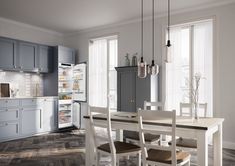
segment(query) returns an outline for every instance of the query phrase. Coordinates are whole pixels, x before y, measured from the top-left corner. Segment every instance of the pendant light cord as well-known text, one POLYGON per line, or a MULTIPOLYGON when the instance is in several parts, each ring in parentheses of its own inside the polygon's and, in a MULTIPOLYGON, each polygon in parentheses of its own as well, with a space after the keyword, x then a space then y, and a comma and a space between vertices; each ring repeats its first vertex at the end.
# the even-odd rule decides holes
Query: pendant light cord
POLYGON ((143 0, 141 0, 141 62, 143 58, 143 27, 144 29, 143 20, 143 15, 144 15, 143 11, 143 7, 144 3, 143 0))
POLYGON ((167 27, 168 33, 168 40, 170 40, 170 0, 168 0, 168 29, 167 27))
POLYGON ((155 41, 154 38, 155 34, 154 32, 155 30, 154 29, 155 27, 154 22, 155 24, 154 19, 155 10, 154 12, 155 6, 154 0, 152 0, 152 65, 154 65, 154 47, 155 43, 153 42, 155 41))

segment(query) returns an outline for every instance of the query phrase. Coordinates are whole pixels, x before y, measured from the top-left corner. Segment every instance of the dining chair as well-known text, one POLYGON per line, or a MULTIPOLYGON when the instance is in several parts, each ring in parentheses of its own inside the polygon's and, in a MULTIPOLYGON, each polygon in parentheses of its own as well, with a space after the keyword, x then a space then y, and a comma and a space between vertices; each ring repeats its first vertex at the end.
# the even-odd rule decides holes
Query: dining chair
MULTIPOLYGON (((132 131, 128 131, 125 136, 125 138, 126 142, 133 143, 139 145, 140 141, 139 134, 139 132, 132 131)), ((163 110, 164 106, 165 105, 161 102, 154 102, 144 101, 144 110, 163 110)), ((145 141, 150 144, 158 143, 161 144, 161 137, 160 135, 156 135, 148 133, 145 133, 145 141)))
MULTIPOLYGON (((196 139, 192 139, 179 137, 180 138, 176 139, 176 146, 179 148, 185 148, 196 149, 197 147, 197 141, 196 139)), ((180 116, 188 116, 192 117, 192 104, 190 103, 180 103, 180 116)), ((199 110, 201 114, 202 115, 204 115, 201 117, 206 117, 207 115, 207 103, 199 103, 199 110), (201 112, 202 111, 204 112, 201 112)))
POLYGON ((131 155, 135 155, 138 157, 137 164, 139 166, 141 166, 141 149, 139 146, 129 143, 118 141, 114 141, 112 136, 111 119, 110 111, 106 108, 96 107, 89 107, 90 119, 90 124, 92 129, 91 133, 93 137, 95 147, 96 155, 96 165, 98 166, 99 164, 101 155, 107 155, 111 156, 111 165, 114 166, 119 165, 119 158, 121 157, 125 157, 131 155), (96 115, 98 114, 104 118, 107 118, 107 123, 106 125, 102 125, 98 122, 94 120, 94 116, 98 116, 96 115), (96 128, 103 128, 107 130, 107 136, 105 137, 98 136, 96 132, 96 128), (107 142, 107 143, 98 144, 100 140, 101 141, 101 139, 107 142))
POLYGON ((176 112, 175 110, 171 111, 149 111, 138 109, 138 113, 139 133, 141 149, 142 149, 142 158, 143 166, 151 165, 166 166, 171 166, 169 165, 175 166, 190 165, 190 159, 191 155, 189 153, 182 151, 177 151, 176 148, 176 142, 175 138, 176 128, 176 112), (160 135, 162 134, 171 137, 172 141, 172 144, 168 146, 161 146, 150 144, 146 144, 145 140, 144 136, 145 137, 144 133, 150 133, 148 132, 160 135), (168 120, 169 118, 169 127, 156 126, 144 125, 144 122, 147 121, 149 123, 157 119, 161 119, 168 120))

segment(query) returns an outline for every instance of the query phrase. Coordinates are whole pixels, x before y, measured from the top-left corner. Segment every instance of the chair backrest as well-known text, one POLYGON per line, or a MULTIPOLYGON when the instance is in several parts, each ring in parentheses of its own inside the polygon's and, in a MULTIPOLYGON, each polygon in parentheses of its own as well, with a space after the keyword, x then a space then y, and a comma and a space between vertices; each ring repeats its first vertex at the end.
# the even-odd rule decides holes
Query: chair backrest
POLYGON ((175 110, 171 111, 163 111, 157 110, 159 111, 149 110, 148 111, 144 110, 138 109, 139 133, 141 148, 142 148, 143 158, 145 161, 148 156, 147 151, 147 149, 156 149, 160 150, 171 151, 172 161, 172 165, 176 165, 176 142, 175 138, 176 122, 176 112, 175 110), (166 135, 172 138, 172 144, 168 146, 161 146, 153 144, 146 144, 145 141, 144 134, 146 133, 150 133, 158 135, 166 135), (171 124, 167 127, 157 126, 151 127, 143 123, 146 121, 162 120, 160 119, 169 121, 169 124, 171 124))
MULTIPOLYGON (((190 103, 180 103, 180 116, 188 116, 192 117, 192 113, 193 105, 190 103)), ((207 117, 207 103, 199 103, 199 116, 206 117, 207 117), (202 110, 203 112, 203 113, 201 112, 202 110)))
MULTIPOLYGON (((102 139, 108 142, 110 146, 111 150, 111 153, 114 154, 116 153, 116 149, 115 148, 113 139, 112 134, 111 121, 111 117, 110 112, 108 108, 98 107, 89 107, 90 120, 90 124, 92 129, 92 134, 94 142, 95 147, 97 148, 99 146, 98 141, 98 139, 102 139), (106 130, 107 130, 107 136, 108 138, 100 136, 97 135, 96 130, 98 128, 102 128, 106 130), (94 120, 94 116, 101 116, 108 119, 106 125, 102 124, 97 121, 94 120)), ((87 132, 89 132, 88 130, 87 132)))
POLYGON ((164 110, 164 104, 161 102, 154 102, 144 101, 144 110, 164 110))

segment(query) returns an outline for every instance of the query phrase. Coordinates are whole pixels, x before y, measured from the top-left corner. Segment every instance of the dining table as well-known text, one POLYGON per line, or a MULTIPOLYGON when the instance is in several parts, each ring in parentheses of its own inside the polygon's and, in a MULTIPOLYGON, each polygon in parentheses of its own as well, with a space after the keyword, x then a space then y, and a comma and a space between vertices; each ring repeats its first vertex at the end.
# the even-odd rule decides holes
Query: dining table
MULTIPOLYGON (((213 166, 222 166, 222 127, 224 119, 223 118, 219 118, 205 117, 197 119, 192 119, 191 117, 187 117, 177 116, 176 119, 176 135, 180 137, 187 138, 192 138, 197 140, 197 166, 208 166, 208 149, 209 139, 212 138, 213 140, 212 144, 213 148, 213 166)), ((137 131, 139 130, 137 113, 125 112, 112 112, 111 115, 111 123, 112 129, 116 131, 116 140, 123 141, 123 130, 133 131, 137 131)), ((95 151, 94 140, 92 136, 92 131, 89 115, 83 117, 85 121, 86 134, 85 139, 85 146, 86 150, 85 161, 86 166, 91 166, 95 164, 95 151)), ((168 127, 172 125, 172 121, 169 119, 161 119, 157 118, 150 121, 144 121, 143 124, 156 129, 159 128, 163 129, 168 127)), ((103 126, 107 124, 107 119, 105 116, 97 114, 92 118, 98 123, 103 126)))

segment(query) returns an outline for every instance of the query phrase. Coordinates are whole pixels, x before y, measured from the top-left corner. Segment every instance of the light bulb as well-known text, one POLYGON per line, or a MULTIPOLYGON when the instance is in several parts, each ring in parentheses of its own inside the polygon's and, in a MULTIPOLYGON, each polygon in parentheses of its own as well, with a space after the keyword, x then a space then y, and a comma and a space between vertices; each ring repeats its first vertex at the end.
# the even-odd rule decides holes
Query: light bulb
POLYGON ((166 50, 166 57, 165 62, 167 63, 171 63, 172 61, 172 46, 170 42, 170 40, 167 41, 166 50))
POLYGON ((141 59, 138 63, 138 77, 141 78, 145 78, 147 75, 147 64, 144 60, 143 62, 143 57, 141 57, 141 59))

